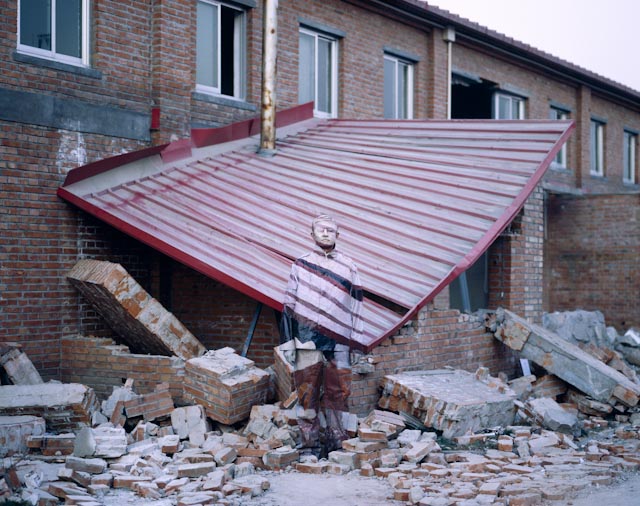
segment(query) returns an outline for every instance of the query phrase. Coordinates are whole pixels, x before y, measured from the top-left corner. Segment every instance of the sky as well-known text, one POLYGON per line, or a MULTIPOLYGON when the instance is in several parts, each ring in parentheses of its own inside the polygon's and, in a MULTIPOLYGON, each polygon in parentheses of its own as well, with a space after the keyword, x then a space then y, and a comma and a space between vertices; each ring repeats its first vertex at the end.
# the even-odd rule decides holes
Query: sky
POLYGON ((640 92, 640 1, 634 0, 428 0, 429 4, 439 7, 524 43, 636 90, 640 92))

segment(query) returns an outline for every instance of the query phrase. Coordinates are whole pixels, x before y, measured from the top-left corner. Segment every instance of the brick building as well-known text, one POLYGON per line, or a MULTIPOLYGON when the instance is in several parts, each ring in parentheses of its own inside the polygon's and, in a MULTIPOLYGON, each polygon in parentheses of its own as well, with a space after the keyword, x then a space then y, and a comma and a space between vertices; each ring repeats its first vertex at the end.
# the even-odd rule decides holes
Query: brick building
MULTIPOLYGON (((637 151, 640 128, 640 93, 417 0, 333 0, 300 2, 278 1, 278 38, 277 109, 285 109, 313 99, 317 116, 348 118, 445 118, 572 119, 577 128, 517 218, 494 243, 485 256, 421 313, 412 325, 374 350, 376 373, 357 379, 353 398, 359 410, 374 401, 381 375, 403 369, 490 366, 492 372, 516 370, 514 357, 485 332, 481 320, 458 311, 503 305, 535 321, 547 310, 602 309, 608 323, 622 330, 640 323, 637 303, 640 286, 637 257, 640 240, 640 200, 637 151)), ((41 11, 22 0, 0 0, 0 198, 1 204, 0 341, 20 341, 43 377, 68 380, 76 373, 64 362, 70 335, 94 336, 98 347, 113 334, 64 277, 78 259, 88 257, 119 262, 209 348, 242 347, 256 306, 251 298, 178 263, 58 198, 55 193, 71 169, 113 156, 188 137, 192 128, 220 126, 256 116, 260 110, 263 1, 163 0, 152 2, 104 2, 86 0, 41 11)), ((274 313, 265 311, 259 318, 248 356, 264 367, 271 363, 277 336, 274 313)), ((95 369, 95 378, 108 376, 107 370, 95 369)))

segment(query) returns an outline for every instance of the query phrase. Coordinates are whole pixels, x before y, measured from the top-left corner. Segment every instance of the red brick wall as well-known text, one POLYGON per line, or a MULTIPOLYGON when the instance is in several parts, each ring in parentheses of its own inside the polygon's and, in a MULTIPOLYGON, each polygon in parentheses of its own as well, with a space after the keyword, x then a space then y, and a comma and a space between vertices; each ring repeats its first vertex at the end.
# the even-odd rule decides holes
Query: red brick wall
POLYGON ((375 364, 375 372, 364 375, 353 374, 351 404, 351 411, 363 415, 375 407, 379 397, 381 381, 385 375, 414 370, 430 370, 451 367, 474 372, 480 366, 488 367, 495 377, 500 371, 512 378, 516 372, 517 356, 485 330, 484 321, 478 316, 461 314, 456 310, 441 311, 429 308, 421 312, 411 325, 401 329, 399 335, 386 340, 373 350, 371 355, 375 364))
MULTIPOLYGON (((86 218, 56 197, 56 191, 68 170, 77 164, 100 158, 113 144, 111 140, 98 136, 73 133, 14 123, 0 122, 0 250, 2 254, 0 317, 0 341, 19 341, 43 377, 47 379, 59 377, 61 336, 77 328, 79 323, 78 298, 64 276, 81 255, 95 251, 98 243, 106 240, 103 236, 92 234, 87 242, 80 240, 84 233, 104 229, 102 225, 85 229, 86 218)), ((134 142, 121 142, 122 148, 131 150, 140 147, 134 142)))
MULTIPOLYGON (((171 312, 209 349, 217 349, 228 346, 240 354, 245 343, 256 310, 257 302, 233 289, 182 266, 174 264, 172 287, 171 312)), ((263 305, 246 357, 255 362, 258 367, 265 368, 273 363, 273 347, 279 343, 279 335, 274 310, 263 305)))
MULTIPOLYGON (((0 250, 4 260, 0 274, 0 341, 20 341, 44 378, 60 378, 61 336, 78 332, 108 337, 112 335, 97 315, 66 282, 65 275, 78 258, 88 256, 121 263, 154 297, 159 298, 158 268, 163 257, 57 198, 55 193, 71 168, 148 145, 144 142, 0 120, 0 250)), ((187 0, 162 0, 151 2, 92 2, 92 68, 99 76, 63 71, 15 59, 17 0, 0 0, 0 88, 74 99, 149 115, 153 105, 161 108, 161 128, 151 139, 157 143, 186 135, 192 122, 221 124, 254 115, 259 109, 262 30, 262 2, 248 12, 247 107, 237 108, 225 103, 211 103, 194 98, 194 2, 187 0)), ((340 0, 308 1, 280 0, 279 7, 278 109, 297 104, 297 53, 299 18, 323 24, 346 33, 340 44, 340 116, 366 118, 382 117, 382 54, 385 46, 415 54, 420 60, 416 66, 415 117, 446 117, 446 47, 440 30, 424 31, 340 0)), ((577 182, 588 192, 619 191, 622 127, 640 130, 639 112, 607 101, 593 93, 499 58, 495 53, 481 52, 458 42, 453 47, 454 67, 499 83, 528 91, 528 117, 547 118, 549 99, 574 107, 576 118, 586 125, 569 143, 569 171, 549 171, 549 183, 569 187, 577 182), (588 148, 577 143, 588 138, 588 117, 590 113, 607 118, 606 178, 592 179, 588 174, 588 148)), ((240 351, 256 308, 254 301, 176 265, 170 309, 209 347, 228 345, 240 351), (190 285, 199 297, 188 296, 182 285, 190 285)), ((521 235, 503 237, 490 252, 503 263, 499 284, 504 301, 492 299, 492 305, 505 305, 526 316, 538 318, 540 311, 540 214, 536 204, 525 210, 521 235)), ((264 307, 248 356, 264 367, 270 360, 270 347, 278 342, 273 312, 264 307)), ((624 284, 614 276, 600 279, 598 287, 606 295, 621 293, 624 301, 637 300, 637 286, 632 298, 619 290, 624 284)), ((550 227, 550 238, 559 242, 565 231, 550 227)), ((554 297, 567 294, 568 286, 559 284, 560 290, 554 297)), ((637 307, 635 315, 625 316, 625 321, 638 321, 637 307)))
POLYGON ((638 308, 638 295, 640 291, 640 265, 638 259, 640 248, 640 195, 566 196, 550 194, 548 198, 547 222, 549 235, 545 243, 545 285, 548 298, 544 309, 550 312, 582 309, 603 311, 607 325, 614 326, 620 333, 631 327, 640 327, 640 312, 638 308))
POLYGON ((176 357, 168 357, 153 355, 131 354, 126 346, 118 345, 111 339, 103 338, 75 336, 65 336, 60 340, 63 359, 61 367, 61 380, 64 382, 85 384, 93 388, 100 399, 104 400, 110 396, 114 387, 121 387, 128 378, 134 379, 133 390, 138 394, 147 394, 153 392, 157 384, 165 382, 169 384, 171 393, 176 403, 182 402, 182 386, 184 374, 184 361, 176 357))

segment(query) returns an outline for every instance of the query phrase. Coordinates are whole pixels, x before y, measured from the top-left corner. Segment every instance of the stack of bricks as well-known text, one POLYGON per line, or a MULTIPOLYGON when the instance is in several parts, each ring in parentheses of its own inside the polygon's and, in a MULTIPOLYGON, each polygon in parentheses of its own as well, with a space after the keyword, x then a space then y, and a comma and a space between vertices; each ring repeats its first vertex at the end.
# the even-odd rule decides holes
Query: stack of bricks
POLYGON ((149 295, 121 265, 113 263, 88 259, 84 259, 78 262, 67 276, 70 282, 89 300, 110 326, 126 343, 134 352, 162 355, 174 355, 186 360, 205 354, 206 349, 173 314, 169 312, 155 299, 149 295))
POLYGON ((0 388, 0 415, 32 415, 45 418, 47 429, 54 432, 66 432, 80 429, 85 426, 91 426, 94 413, 99 412, 99 405, 94 390, 84 385, 76 384, 44 383, 36 387, 29 385, 6 385, 0 388))
POLYGON ((449 439, 489 427, 510 425, 514 421, 515 411, 515 395, 507 386, 485 374, 484 378, 459 370, 436 370, 432 371, 421 371, 385 376, 379 406, 384 409, 399 412, 405 412, 416 417, 427 427, 431 427, 442 431, 444 437, 449 439))
MULTIPOLYGON (((155 392, 137 396, 122 402, 127 419, 141 416, 145 422, 155 420, 159 418, 170 416, 174 409, 174 403, 169 388, 168 384, 164 383, 157 386, 155 392)), ((116 405, 116 412, 119 406, 116 405)))
POLYGON ((274 348, 274 358, 273 369, 275 377, 274 385, 275 383, 276 398, 281 401, 287 400, 294 390, 295 390, 293 378, 293 367, 284 357, 284 355, 279 346, 274 348))
POLYGON ((256 367, 253 361, 236 354, 232 348, 223 348, 219 350, 210 351, 204 356, 188 360, 185 365, 184 396, 188 401, 202 405, 205 409, 208 416, 214 420, 226 424, 233 424, 248 417, 253 405, 262 404, 266 401, 269 385, 270 376, 267 372, 256 367))

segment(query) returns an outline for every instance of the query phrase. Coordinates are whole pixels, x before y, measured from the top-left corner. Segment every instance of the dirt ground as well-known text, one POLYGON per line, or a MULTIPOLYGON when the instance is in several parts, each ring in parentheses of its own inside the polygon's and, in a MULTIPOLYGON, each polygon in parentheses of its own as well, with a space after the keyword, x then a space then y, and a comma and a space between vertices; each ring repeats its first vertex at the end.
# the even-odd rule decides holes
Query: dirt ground
POLYGON ((610 486, 604 487, 592 488, 581 493, 574 499, 567 501, 567 505, 574 506, 636 506, 640 505, 640 473, 626 476, 619 481, 610 486))
MULTIPOLYGON (((241 506, 324 506, 329 504, 333 506, 405 506, 407 503, 392 500, 392 489, 386 481, 378 478, 366 478, 355 475, 316 475, 293 472, 267 472, 262 474, 269 479, 271 486, 264 494, 253 499, 242 499, 241 506)), ((562 506, 638 506, 640 502, 640 473, 627 476, 610 486, 593 488, 584 491, 578 496, 565 502, 562 506)), ((120 491, 113 491, 105 497, 104 506, 142 505, 169 506, 174 503, 169 499, 153 500, 145 500, 130 492, 120 491)), ((560 506, 557 501, 548 505, 560 506)))

